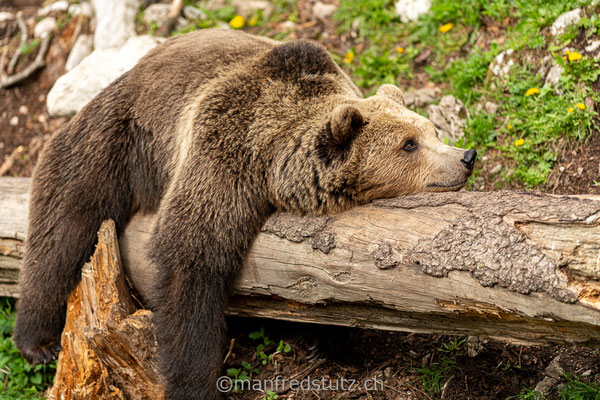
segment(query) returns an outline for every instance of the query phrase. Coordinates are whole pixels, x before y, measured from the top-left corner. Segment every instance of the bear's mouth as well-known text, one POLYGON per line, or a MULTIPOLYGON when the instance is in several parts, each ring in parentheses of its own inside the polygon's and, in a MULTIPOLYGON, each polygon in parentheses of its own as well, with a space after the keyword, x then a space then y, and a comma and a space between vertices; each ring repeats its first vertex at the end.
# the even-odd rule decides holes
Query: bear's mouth
POLYGON ((457 191, 464 187, 467 182, 467 180, 465 180, 459 183, 447 184, 435 183, 427 185, 428 190, 434 192, 456 191, 457 191))

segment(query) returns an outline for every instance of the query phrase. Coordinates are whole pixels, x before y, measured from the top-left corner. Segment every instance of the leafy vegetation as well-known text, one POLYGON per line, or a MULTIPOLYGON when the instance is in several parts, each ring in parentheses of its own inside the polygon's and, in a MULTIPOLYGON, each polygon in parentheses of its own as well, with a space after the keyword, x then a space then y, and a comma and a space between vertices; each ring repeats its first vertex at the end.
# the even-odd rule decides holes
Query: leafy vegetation
POLYGON ((12 341, 11 336, 15 320, 14 300, 6 298, 0 298, 0 400, 37 400, 42 398, 42 393, 52 382, 56 367, 54 363, 50 365, 38 365, 34 367, 30 366, 22 357, 12 341))
MULTIPOLYGON (((240 368, 231 368, 227 369, 227 374, 232 380, 233 393, 242 393, 243 381, 249 381, 251 377, 260 373, 260 367, 272 362, 274 357, 278 354, 283 354, 291 352, 291 345, 284 343, 282 339, 278 343, 270 339, 265 333, 264 328, 249 334, 249 338, 260 342, 256 347, 255 354, 252 363, 247 361, 242 361, 240 368)), ((272 400, 279 398, 275 392, 268 391, 263 399, 272 400)))
POLYGON ((567 47, 581 34, 587 37, 599 33, 600 19, 591 7, 580 23, 555 39, 544 31, 559 15, 576 7, 589 6, 591 2, 571 0, 560 2, 550 0, 518 1, 496 0, 433 0, 430 12, 415 22, 403 23, 396 14, 391 0, 342 0, 335 17, 340 23, 341 33, 353 29, 358 33, 357 43, 367 43, 346 66, 356 78, 356 83, 370 93, 381 83, 400 84, 413 77, 416 68, 415 57, 430 53, 425 71, 429 79, 447 87, 447 91, 463 101, 470 112, 465 137, 457 145, 498 152, 507 159, 512 167, 503 173, 504 183, 517 183, 529 188, 544 186, 560 152, 566 144, 582 141, 598 129, 597 114, 588 108, 585 101, 598 102, 598 93, 585 89, 598 80, 600 72, 599 60, 589 58, 567 47), (557 85, 544 83, 532 59, 535 51, 538 60, 546 56, 565 69, 557 85), (510 49, 514 64, 508 77, 495 77, 487 71, 497 54, 510 49), (506 33, 497 40, 483 42, 478 39, 487 33, 487 27, 505 28, 506 33), (490 100, 499 105, 499 110, 492 114, 482 110, 481 104, 490 100), (526 95, 529 89, 539 90, 535 95, 526 95), (455 60, 448 64, 449 57, 455 60))

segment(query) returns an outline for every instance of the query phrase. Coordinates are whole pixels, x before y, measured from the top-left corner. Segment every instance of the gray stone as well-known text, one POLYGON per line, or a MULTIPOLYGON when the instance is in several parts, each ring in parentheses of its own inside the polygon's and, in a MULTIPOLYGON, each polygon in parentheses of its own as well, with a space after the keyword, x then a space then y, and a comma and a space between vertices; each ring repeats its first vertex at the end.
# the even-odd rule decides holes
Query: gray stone
POLYGON ((34 30, 34 37, 38 38, 42 38, 52 33, 57 27, 56 19, 52 17, 46 17, 41 20, 35 25, 34 30))
POLYGON ((65 66, 66 71, 70 71, 75 67, 86 57, 92 53, 93 49, 93 35, 84 34, 79 35, 72 48, 67 59, 65 66))
POLYGON ((9 124, 12 126, 17 126, 19 123, 19 117, 15 115, 9 120, 9 124))
POLYGON ((423 107, 431 103, 441 94, 441 90, 436 87, 431 88, 423 88, 408 92, 404 94, 405 103, 407 107, 423 107))
POLYGON ((489 71, 494 75, 500 77, 506 77, 510 71, 511 68, 514 64, 514 60, 512 57, 513 52, 512 48, 507 50, 503 51, 496 56, 492 62, 489 67, 489 71))
POLYGON ((13 20, 15 17, 15 15, 9 12, 0 11, 0 23, 3 22, 10 20, 13 20))
POLYGON ((492 114, 496 114, 496 113, 498 109, 498 104, 495 103, 490 101, 488 101, 484 104, 484 108, 487 113, 492 114))
POLYGON ((203 9, 207 10, 214 11, 218 10, 226 6, 226 1, 224 0, 204 0, 199 3, 199 6, 203 9))
POLYGON ((600 49, 600 40, 593 40, 595 41, 591 41, 585 48, 585 51, 589 53, 593 53, 597 52, 598 49, 600 49))
POLYGON ((547 396, 552 390, 555 387, 564 379, 564 369, 560 365, 559 361, 561 356, 558 356, 552 360, 548 366, 545 371, 545 376, 543 380, 536 385, 535 390, 538 393, 543 396, 547 396))
POLYGON ((91 18, 93 14, 93 10, 91 4, 87 1, 83 1, 79 4, 71 4, 69 7, 68 12, 73 16, 80 16, 78 15, 86 16, 91 18))
POLYGON ((144 11, 143 17, 144 21, 149 22, 153 22, 161 26, 166 22, 168 18, 168 14, 171 7, 171 4, 159 3, 155 3, 157 4, 152 4, 147 7, 144 11))
POLYGON ((185 18, 189 20, 206 19, 206 15, 203 11, 198 8, 191 6, 185 6, 183 9, 183 14, 185 18))
POLYGON ((564 13, 557 18, 550 28, 550 33, 555 36, 563 34, 569 26, 576 24, 581 20, 582 16, 582 12, 581 8, 578 8, 564 13))
POLYGON ((552 66, 546 75, 545 82, 547 84, 551 84, 549 85, 555 86, 558 84, 560 77, 564 71, 563 67, 557 64, 552 66))
POLYGON ((69 2, 65 0, 59 0, 51 4, 46 7, 42 8, 38 11, 38 16, 42 17, 46 16, 52 12, 56 11, 60 11, 63 12, 68 10, 69 6, 69 2))
POLYGON ((236 9, 239 14, 247 18, 255 14, 260 10, 264 18, 268 18, 272 13, 274 9, 273 5, 270 1, 266 0, 232 0, 232 4, 236 9))
POLYGON ((431 0, 398 0, 395 4, 395 9, 401 20, 405 23, 412 21, 416 21, 420 16, 428 12, 431 7, 431 0))
POLYGON ((94 49, 105 49, 123 46, 127 40, 135 35, 135 21, 138 10, 140 6, 140 0, 91 0, 96 18, 96 28, 94 34, 94 49))
POLYGON ((336 4, 326 4, 318 0, 312 7, 312 13, 315 18, 322 20, 328 19, 333 15, 337 8, 336 4))
POLYGON ((430 105, 427 110, 430 120, 434 123, 439 139, 443 141, 447 139, 450 143, 454 143, 464 136, 463 128, 468 117, 468 111, 462 102, 458 99, 451 95, 447 95, 441 99, 439 105, 430 105))
POLYGON ((102 90, 122 74, 130 69, 149 51, 164 39, 144 35, 130 38, 123 47, 110 49, 98 49, 85 58, 75 67, 57 80, 47 96, 47 106, 49 114, 54 117, 70 117, 80 110, 102 90))
POLYGON ((497 164, 489 171, 490 175, 495 175, 499 173, 502 169, 502 165, 501 164, 497 164))

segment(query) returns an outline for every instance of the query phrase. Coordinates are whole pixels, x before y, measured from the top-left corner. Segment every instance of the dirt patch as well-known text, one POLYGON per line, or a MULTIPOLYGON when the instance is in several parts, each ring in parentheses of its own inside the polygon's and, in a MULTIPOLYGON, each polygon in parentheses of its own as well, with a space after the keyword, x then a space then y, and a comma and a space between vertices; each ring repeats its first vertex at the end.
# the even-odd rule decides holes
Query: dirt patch
MULTIPOLYGON (((550 362, 558 355, 565 371, 592 379, 600 372, 600 351, 596 349, 569 347, 540 347, 518 346, 492 342, 483 345, 483 349, 474 357, 468 357, 464 342, 455 350, 448 350, 452 341, 460 343, 461 338, 439 335, 422 335, 397 332, 387 332, 338 327, 320 326, 252 319, 229 318, 230 338, 236 340, 225 367, 244 370, 243 361, 257 367, 250 375, 253 380, 267 382, 278 377, 310 381, 315 385, 311 390, 279 390, 281 398, 308 399, 439 399, 442 395, 445 400, 479 400, 502 399, 519 394, 525 388, 532 388, 544 378, 544 371, 550 362), (276 353, 264 366, 256 355, 256 347, 262 341, 250 339, 247 334, 262 329, 274 343, 264 348, 265 354, 272 354, 281 340, 292 348, 289 353, 276 353), (318 390, 314 382, 323 382, 327 385, 341 384, 342 378, 355 384, 351 389, 331 386, 318 390), (364 389, 371 381, 380 385, 374 390, 364 389), (440 376, 437 389, 433 382, 440 376), (314 350, 315 343, 319 343, 318 349, 314 350)), ((247 390, 242 393, 228 395, 233 399, 262 399, 265 394, 259 391, 247 390)), ((548 398, 559 398, 556 393, 548 398)))
MULTIPOLYGON (((5 160, 15 151, 14 164, 5 174, 9 176, 30 176, 41 147, 45 139, 66 121, 64 118, 50 118, 46 106, 46 95, 58 77, 64 74, 64 66, 72 45, 74 31, 78 22, 77 18, 64 20, 64 24, 54 39, 45 57, 46 66, 36 72, 24 81, 12 87, 0 91, 0 104, 2 104, 0 115, 0 160, 5 160), (23 147, 15 152, 19 146, 23 147)), ((18 28, 15 20, 0 23, 0 31, 3 35, 0 43, 8 47, 10 58, 19 47, 18 28)), ((37 10, 36 8, 25 8, 21 10, 31 38, 37 10)), ((21 56, 15 71, 20 71, 32 62, 36 54, 34 49, 30 54, 21 56)))

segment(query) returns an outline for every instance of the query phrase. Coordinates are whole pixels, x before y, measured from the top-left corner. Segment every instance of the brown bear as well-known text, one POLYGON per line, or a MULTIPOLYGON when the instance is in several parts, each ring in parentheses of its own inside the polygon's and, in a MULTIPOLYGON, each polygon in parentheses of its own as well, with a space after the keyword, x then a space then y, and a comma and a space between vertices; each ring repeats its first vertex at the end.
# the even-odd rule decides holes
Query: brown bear
POLYGON ((35 170, 32 185, 28 241, 20 283, 21 291, 14 340, 29 363, 46 363, 55 359, 60 349, 60 336, 65 320, 65 301, 80 279, 80 269, 92 253, 101 221, 112 217, 121 232, 134 212, 158 213, 148 254, 158 271, 150 304, 154 314, 167 400, 219 398, 215 382, 221 370, 225 326, 224 311, 229 286, 266 218, 278 209, 305 214, 337 212, 375 199, 425 191, 457 190, 464 186, 473 169, 476 154, 440 143, 431 121, 405 108, 401 91, 395 86, 383 85, 374 96, 365 99, 321 45, 307 41, 282 43, 234 31, 203 30, 170 39, 146 55, 138 65, 111 84, 49 140, 35 170))

